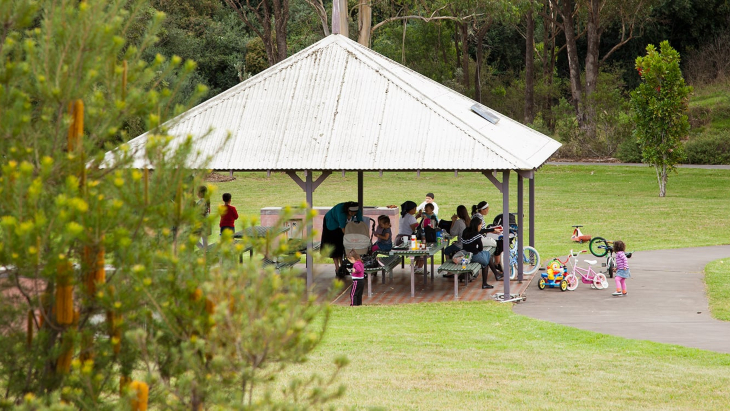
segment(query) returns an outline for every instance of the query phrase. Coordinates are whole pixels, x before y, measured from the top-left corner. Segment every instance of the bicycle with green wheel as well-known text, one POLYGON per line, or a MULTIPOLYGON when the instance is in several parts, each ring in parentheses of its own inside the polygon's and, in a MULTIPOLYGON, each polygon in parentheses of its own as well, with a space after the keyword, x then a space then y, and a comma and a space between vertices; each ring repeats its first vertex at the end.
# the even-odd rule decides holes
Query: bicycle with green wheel
MULTIPOLYGON (((523 246, 522 260, 523 264, 523 274, 528 275, 535 273, 539 269, 541 260, 538 252, 534 247, 528 246, 523 246)), ((510 264, 509 262, 510 273, 509 277, 511 281, 517 277, 518 269, 518 247, 519 245, 517 237, 517 231, 512 229, 509 230, 510 248, 510 264)), ((498 241, 501 241, 502 235, 498 241)))
MULTIPOLYGON (((601 265, 607 268, 607 273, 609 278, 613 278, 616 268, 616 263, 615 258, 613 255, 613 241, 609 241, 602 237, 594 237, 589 244, 589 251, 595 256, 601 258, 605 256, 607 261, 601 265)), ((631 252, 627 252, 625 257, 630 258, 632 254, 631 252)))

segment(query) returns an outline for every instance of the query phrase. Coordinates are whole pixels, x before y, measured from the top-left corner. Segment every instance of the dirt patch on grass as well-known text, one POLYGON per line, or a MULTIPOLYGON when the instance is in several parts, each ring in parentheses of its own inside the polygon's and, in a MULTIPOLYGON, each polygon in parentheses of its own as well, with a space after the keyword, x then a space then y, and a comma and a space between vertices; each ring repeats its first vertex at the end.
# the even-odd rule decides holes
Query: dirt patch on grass
POLYGON ((211 173, 205 177, 205 181, 210 182, 227 182, 236 180, 236 178, 228 174, 224 174, 213 172, 211 173))

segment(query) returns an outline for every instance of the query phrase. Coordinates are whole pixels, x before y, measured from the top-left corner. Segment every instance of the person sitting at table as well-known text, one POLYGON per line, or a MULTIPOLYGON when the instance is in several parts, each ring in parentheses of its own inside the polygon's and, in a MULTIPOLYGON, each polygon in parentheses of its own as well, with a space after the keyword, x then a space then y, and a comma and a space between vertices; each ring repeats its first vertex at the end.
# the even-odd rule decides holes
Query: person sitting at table
MULTIPOLYGON (((401 206, 401 218, 399 224, 399 230, 396 244, 400 244, 401 240, 404 236, 409 238, 413 234, 418 225, 418 222, 415 216, 417 207, 416 203, 412 201, 405 201, 401 206)), ((423 268, 424 262, 422 258, 416 256, 415 261, 416 264, 415 273, 423 273, 423 268)))
POLYGON ((495 287, 487 283, 488 270, 486 269, 489 265, 491 258, 491 256, 489 252, 483 249, 482 238, 482 220, 475 218, 471 220, 471 221, 469 226, 462 233, 461 241, 463 246, 463 250, 472 253, 471 261, 479 263, 482 268, 482 289, 490 289, 495 287))
MULTIPOLYGON (((490 233, 501 234, 503 230, 501 226, 489 225, 485 222, 485 217, 489 211, 489 205, 487 201, 482 201, 475 205, 472 206, 472 219, 479 219, 482 223, 481 233, 484 234, 490 233)), ((503 273, 501 266, 501 257, 503 249, 503 245, 502 241, 496 241, 497 244, 494 253, 493 260, 490 267, 499 281, 503 273)))
POLYGON ((433 213, 437 215, 438 215, 438 210, 439 210, 438 206, 434 201, 433 203, 434 198, 434 194, 432 193, 427 193, 424 202, 421 203, 417 208, 417 212, 421 212, 425 210, 425 206, 430 203, 434 208, 434 209, 433 213))
POLYGON ((379 251, 386 254, 392 249, 393 243, 390 218, 386 215, 380 215, 378 218, 378 225, 375 231, 374 235, 377 239, 376 243, 372 247, 373 252, 379 251))
POLYGON ((444 249, 444 254, 450 258, 458 251, 462 250, 463 246, 461 240, 463 231, 470 225, 471 220, 467 208, 463 205, 458 205, 456 214, 452 215, 451 219, 452 221, 449 233, 455 239, 453 243, 444 249))
POLYGON ((357 202, 349 201, 337 204, 333 207, 325 214, 323 223, 321 241, 321 252, 324 252, 325 248, 330 251, 329 257, 333 259, 336 273, 338 273, 345 250, 343 244, 345 227, 349 221, 363 221, 362 211, 357 202))
POLYGON ((415 218, 420 218, 432 220, 428 223, 432 223, 432 227, 436 227, 438 224, 438 219, 437 215, 434 210, 435 210, 434 205, 430 203, 427 203, 422 211, 418 211, 415 218))

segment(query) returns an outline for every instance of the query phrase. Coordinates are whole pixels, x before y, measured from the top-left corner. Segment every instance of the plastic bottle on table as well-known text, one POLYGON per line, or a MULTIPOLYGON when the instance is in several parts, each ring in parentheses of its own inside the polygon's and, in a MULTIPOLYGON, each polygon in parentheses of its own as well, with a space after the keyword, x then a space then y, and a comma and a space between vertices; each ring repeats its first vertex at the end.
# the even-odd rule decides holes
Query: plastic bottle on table
POLYGON ((414 233, 412 236, 411 234, 411 249, 414 250, 418 249, 418 246, 416 236, 414 233))
POLYGON ((443 238, 442 230, 437 230, 436 233, 437 244, 440 245, 442 244, 443 238))
POLYGON ((462 269, 466 269, 467 261, 466 263, 466 258, 462 258, 461 262, 462 268, 462 269))

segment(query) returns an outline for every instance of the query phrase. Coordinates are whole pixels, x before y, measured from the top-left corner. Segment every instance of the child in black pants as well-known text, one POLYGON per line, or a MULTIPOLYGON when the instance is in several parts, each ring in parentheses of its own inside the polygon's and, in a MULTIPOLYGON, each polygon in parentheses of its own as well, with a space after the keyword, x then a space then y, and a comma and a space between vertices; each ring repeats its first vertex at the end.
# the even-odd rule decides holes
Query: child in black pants
POLYGON ((348 259, 353 265, 352 273, 351 275, 353 282, 351 292, 351 306, 358 306, 362 305, 362 297, 365 281, 364 265, 359 255, 355 250, 351 250, 348 254, 348 259))

